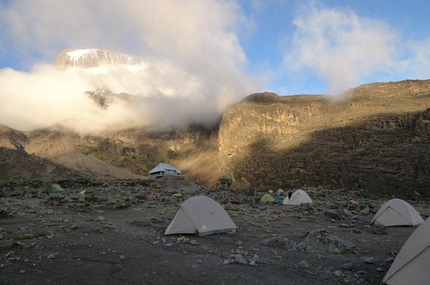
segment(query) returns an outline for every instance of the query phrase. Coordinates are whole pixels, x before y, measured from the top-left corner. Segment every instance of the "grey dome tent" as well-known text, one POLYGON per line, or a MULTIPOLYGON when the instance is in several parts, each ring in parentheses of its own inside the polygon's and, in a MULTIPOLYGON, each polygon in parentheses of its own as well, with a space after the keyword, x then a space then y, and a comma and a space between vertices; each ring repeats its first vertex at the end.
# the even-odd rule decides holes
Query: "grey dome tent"
POLYGON ((424 222, 424 221, 420 215, 410 204, 403 200, 399 199, 392 199, 387 202, 383 204, 375 215, 371 222, 377 225, 390 226, 417 226, 424 222))
POLYGON ((416 229, 406 241, 384 277, 382 282, 389 285, 407 285, 411 284, 416 285, 428 285, 430 281, 430 271, 428 267, 430 263, 430 219, 428 219, 416 229))
POLYGON ((312 200, 307 193, 303 190, 300 189, 295 191, 294 192, 291 196, 291 198, 286 197, 283 202, 283 204, 290 205, 298 205, 304 203, 313 203, 312 200))
POLYGON ((165 231, 164 235, 181 234, 192 234, 205 235, 235 230, 239 229, 237 227, 228 214, 219 204, 212 199, 206 196, 194 196, 182 203, 171 222, 165 231))

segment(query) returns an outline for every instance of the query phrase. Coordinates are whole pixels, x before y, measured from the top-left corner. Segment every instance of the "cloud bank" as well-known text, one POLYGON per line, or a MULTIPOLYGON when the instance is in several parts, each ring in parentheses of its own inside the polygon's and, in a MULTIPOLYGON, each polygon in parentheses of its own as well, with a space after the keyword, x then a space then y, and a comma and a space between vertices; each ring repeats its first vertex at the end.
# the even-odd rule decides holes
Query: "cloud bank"
POLYGON ((171 122, 178 124, 189 122, 209 123, 217 117, 227 105, 237 101, 258 88, 256 79, 245 75, 247 60, 237 38, 237 29, 247 25, 247 21, 238 5, 233 1, 197 0, 124 1, 108 0, 103 1, 91 0, 64 1, 52 0, 23 0, 0 4, 0 56, 20 64, 21 68, 32 65, 27 73, 4 68, 0 73, 0 123, 22 130, 46 127, 58 122, 74 127, 80 132, 99 130, 109 127, 124 125, 130 126, 153 123, 162 125, 171 122), (100 48, 114 50, 136 56, 144 56, 151 59, 151 64, 139 67, 102 68, 87 70, 75 69, 60 71, 49 65, 61 50, 68 48, 100 48), (100 86, 108 88, 115 92, 126 92, 141 97, 141 104, 135 104, 131 109, 118 103, 105 111, 100 110, 84 95, 85 91, 93 90, 100 86))
POLYGON ((399 38, 399 34, 392 30, 384 22, 358 17, 353 11, 328 8, 319 8, 313 5, 299 12, 293 22, 296 27, 296 31, 291 43, 291 49, 284 53, 284 64, 289 70, 298 71, 307 70, 328 82, 328 94, 337 94, 360 83, 370 75, 384 70, 388 73, 392 69, 398 69, 398 50, 395 45, 399 38))

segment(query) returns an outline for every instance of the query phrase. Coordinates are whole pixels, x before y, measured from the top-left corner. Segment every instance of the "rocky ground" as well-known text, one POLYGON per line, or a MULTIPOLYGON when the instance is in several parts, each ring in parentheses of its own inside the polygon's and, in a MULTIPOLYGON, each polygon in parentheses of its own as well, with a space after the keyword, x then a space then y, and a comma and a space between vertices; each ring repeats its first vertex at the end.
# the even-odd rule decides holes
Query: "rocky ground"
MULTIPOLYGON (((405 241, 415 229, 411 227, 382 228, 369 224, 377 210, 388 199, 378 198, 361 191, 331 191, 320 188, 304 188, 314 201, 313 205, 287 206, 279 203, 261 204, 244 191, 212 189, 179 179, 166 180, 58 181, 65 191, 51 194, 46 189, 47 181, 34 181, 17 183, 7 182, 0 185, 0 284, 283 284, 379 284, 405 241), (225 208, 240 230, 236 232, 200 237, 195 235, 179 236, 163 236, 164 232, 182 201, 195 195, 206 195, 213 198, 225 208), (158 199, 151 198, 149 194, 155 190, 159 195, 158 199), (175 197, 175 193, 182 193, 182 198, 175 197), (352 198, 358 204, 351 204, 352 198)), ((429 216, 428 202, 421 202, 409 201, 420 212, 424 219, 429 216)))

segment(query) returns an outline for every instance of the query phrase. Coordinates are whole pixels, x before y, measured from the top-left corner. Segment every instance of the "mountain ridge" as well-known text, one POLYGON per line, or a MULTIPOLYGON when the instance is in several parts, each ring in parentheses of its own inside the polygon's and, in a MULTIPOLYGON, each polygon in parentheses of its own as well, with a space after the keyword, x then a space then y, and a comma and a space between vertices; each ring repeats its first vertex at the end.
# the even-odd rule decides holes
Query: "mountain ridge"
MULTIPOLYGON (((337 96, 321 95, 305 95, 281 96, 272 92, 254 93, 231 105, 223 112, 222 117, 211 125, 196 122, 190 125, 177 128, 140 127, 82 135, 58 126, 30 132, 22 132, 4 127, 0 128, 0 148, 7 153, 0 166, 4 178, 15 177, 16 172, 10 172, 11 165, 19 167, 19 160, 24 168, 29 166, 20 160, 12 157, 36 157, 46 162, 64 167, 72 172, 64 171, 65 175, 98 178, 144 178, 151 169, 160 162, 166 162, 174 165, 184 173, 185 177, 203 185, 218 186, 220 176, 230 176, 234 181, 234 187, 240 189, 255 187, 266 189, 291 187, 318 186, 347 189, 360 189, 392 195, 418 193, 423 196, 430 196, 427 189, 430 184, 430 151, 427 146, 430 142, 430 80, 405 80, 396 82, 378 82, 362 85, 352 88, 337 96)), ((66 62, 67 50, 60 54, 57 64, 61 66, 76 66, 87 68, 106 63, 105 58, 120 65, 139 61, 117 52, 109 54, 90 50, 91 56, 84 57, 89 63, 80 60, 66 62)), ((117 94, 108 90, 88 90, 86 94, 102 109, 107 109, 118 99, 132 102, 133 94, 117 94)), ((40 177, 51 177, 41 170, 40 177)))

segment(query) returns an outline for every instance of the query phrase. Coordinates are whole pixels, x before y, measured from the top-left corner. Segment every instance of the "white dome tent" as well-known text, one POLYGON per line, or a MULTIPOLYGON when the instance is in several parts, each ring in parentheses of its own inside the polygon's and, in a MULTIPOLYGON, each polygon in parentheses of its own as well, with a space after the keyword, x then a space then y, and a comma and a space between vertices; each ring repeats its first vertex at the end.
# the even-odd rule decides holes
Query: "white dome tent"
POLYGON ((424 221, 418 212, 407 202, 403 200, 399 199, 392 199, 387 202, 383 204, 375 215, 371 222, 377 225, 390 226, 417 226, 424 222, 424 221))
POLYGON ((430 278, 430 271, 428 267, 430 263, 430 219, 428 219, 416 229, 406 241, 384 277, 382 282, 389 285, 407 285, 411 284, 418 285, 428 285, 430 278))
POLYGON ((205 235, 235 230, 239 230, 228 214, 219 204, 212 199, 206 196, 195 196, 188 199, 180 205, 180 207, 169 225, 165 231, 164 235, 181 234, 192 234, 205 235))
POLYGON ((300 189, 295 191, 294 192, 291 196, 291 198, 286 197, 283 202, 283 204, 288 205, 298 205, 304 203, 313 203, 311 198, 309 196, 304 190, 300 189))

